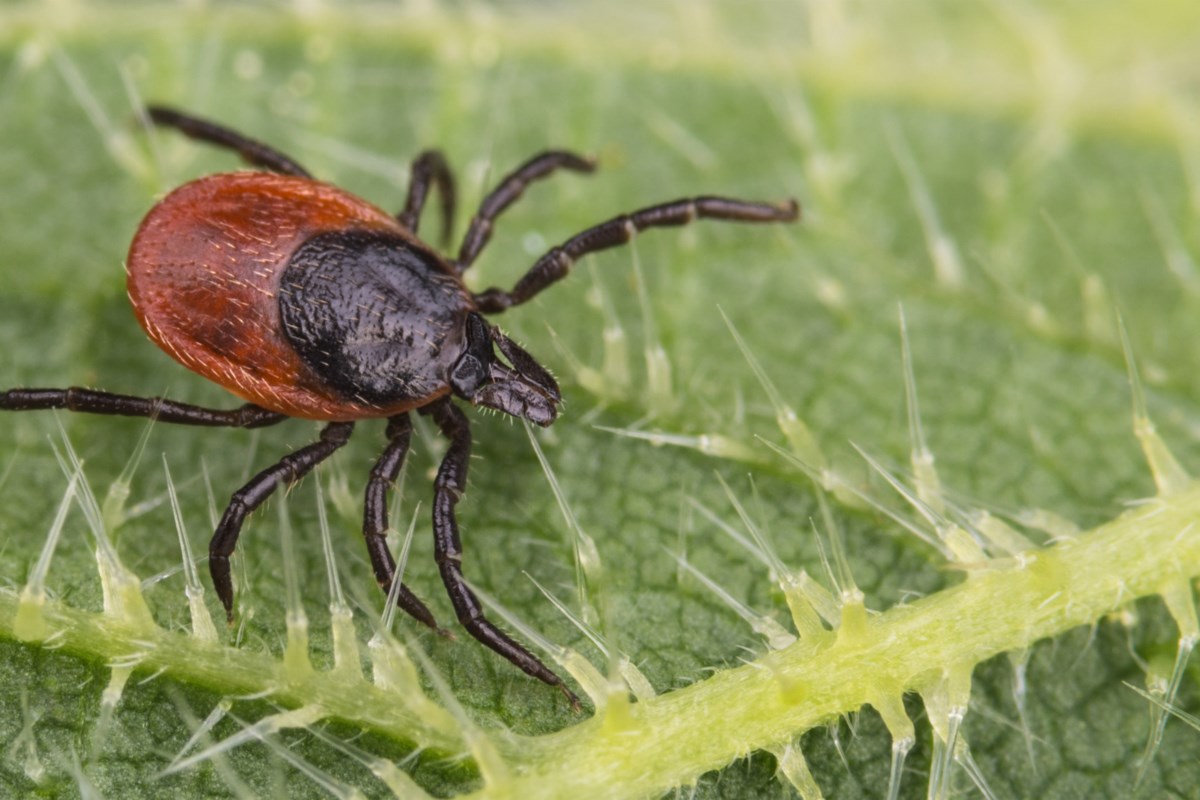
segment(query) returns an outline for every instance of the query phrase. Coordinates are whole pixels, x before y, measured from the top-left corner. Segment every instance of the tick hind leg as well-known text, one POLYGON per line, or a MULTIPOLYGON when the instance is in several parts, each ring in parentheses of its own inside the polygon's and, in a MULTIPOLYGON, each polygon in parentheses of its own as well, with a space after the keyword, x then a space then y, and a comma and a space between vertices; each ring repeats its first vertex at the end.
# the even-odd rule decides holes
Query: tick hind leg
POLYGON ((561 678, 547 667, 535 656, 494 625, 485 617, 479 600, 466 583, 461 569, 462 549, 455 513, 455 506, 465 490, 471 444, 469 424, 465 415, 447 399, 421 410, 431 415, 450 445, 438 471, 435 483, 433 518, 435 545, 435 556, 442 578, 459 621, 472 636, 531 676, 560 689, 574 707, 578 708, 579 700, 564 684, 561 678))
POLYGON ((108 415, 151 418, 161 422, 212 427, 258 428, 276 424, 288 417, 252 404, 229 410, 213 409, 171 401, 160 397, 142 397, 123 395, 77 387, 63 389, 25 388, 0 392, 0 410, 20 411, 24 410, 57 409, 108 415))
POLYGON ((546 151, 534 156, 505 177, 496 188, 484 199, 472 220, 462 242, 456 264, 460 273, 470 266, 490 239, 495 219, 519 198, 530 183, 548 176, 558 169, 587 173, 595 171, 595 160, 566 151, 546 151))
MULTIPOLYGON (((387 493, 396 480, 402 468, 410 443, 412 427, 407 413, 390 418, 386 433, 389 443, 371 471, 365 494, 363 534, 376 579, 384 593, 389 595, 395 576, 396 568, 386 541, 388 526, 387 493)), ((431 628, 438 629, 437 623, 429 609, 402 583, 397 592, 397 603, 405 612, 431 628)))
POLYGON ((189 138, 208 143, 237 152, 248 164, 271 171, 300 177, 311 178, 311 174, 297 162, 272 147, 216 123, 166 107, 153 105, 145 108, 147 118, 158 126, 175 128, 189 138))
POLYGON ((319 441, 285 456, 276 464, 259 473, 233 495, 215 532, 209 546, 209 567, 215 590, 225 609, 229 620, 233 620, 233 588, 230 572, 229 558, 233 553, 245 518, 271 496, 280 484, 288 485, 299 480, 348 441, 354 426, 353 422, 335 422, 327 425, 321 432, 319 441))
POLYGON ((705 196, 678 200, 642 209, 629 214, 623 214, 582 232, 544 254, 517 283, 511 291, 489 288, 475 297, 481 312, 495 313, 525 302, 553 283, 566 276, 575 262, 586 254, 626 244, 639 232, 648 228, 684 226, 698 219, 712 219, 756 223, 791 222, 799 217, 797 202, 791 200, 778 204, 751 202, 721 197, 705 196))

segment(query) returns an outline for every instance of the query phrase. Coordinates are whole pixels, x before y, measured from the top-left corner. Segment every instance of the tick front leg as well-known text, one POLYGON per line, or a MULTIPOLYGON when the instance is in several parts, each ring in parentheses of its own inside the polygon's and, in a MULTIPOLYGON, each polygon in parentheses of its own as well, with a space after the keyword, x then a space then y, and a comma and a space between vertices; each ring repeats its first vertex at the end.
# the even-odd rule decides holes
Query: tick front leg
POLYGON ((485 616, 479 600, 467 584, 461 570, 462 549, 454 508, 465 490, 471 445, 469 423, 463 412, 447 399, 421 410, 431 415, 450 445, 439 469, 435 482, 433 517, 436 562, 459 621, 473 637, 530 675, 552 686, 557 686, 576 709, 580 701, 564 684, 562 679, 547 667, 535 656, 490 622, 485 616))
MULTIPOLYGON (((363 531, 371 563, 378 583, 385 594, 389 595, 395 576, 395 563, 387 546, 386 535, 388 528, 387 493, 399 475, 410 444, 412 426, 407 413, 390 418, 386 432, 389 443, 371 471, 366 491, 363 531)), ((427 607, 402 583, 397 592, 397 604, 412 617, 432 628, 439 630, 435 619, 427 607)))
POLYGON ((721 197, 706 196, 669 202, 621 215, 577 234, 562 245, 553 248, 539 259, 509 292, 493 287, 475 296, 479 309, 486 313, 495 313, 525 302, 553 283, 566 276, 575 262, 584 255, 628 243, 639 231, 654 227, 676 227, 688 224, 698 219, 712 219, 756 223, 791 222, 799 217, 798 205, 793 199, 777 204, 751 202, 721 197))
POLYGON ((412 163, 410 183, 405 209, 397 215, 398 222, 415 235, 418 231, 420 219, 431 185, 437 188, 440 195, 442 224, 441 241, 443 246, 448 245, 453 228, 456 206, 456 193, 453 175, 442 153, 436 150, 428 150, 421 153, 412 163))
POLYGON ((469 227, 460 247, 457 264, 460 274, 470 266, 490 239, 495 219, 519 198, 530 183, 548 176, 559 169, 588 173, 595 171, 595 160, 566 151, 546 151, 531 158, 503 179, 499 185, 483 200, 469 227))
POLYGON ((289 485, 299 480, 348 441, 354 425, 351 421, 328 424, 321 432, 319 441, 285 456, 276 464, 259 473, 233 495, 215 532, 209 546, 209 567, 215 590, 225 609, 230 623, 233 618, 233 588, 230 572, 229 557, 233 554, 245 517, 257 508, 273 494, 280 484, 289 485))

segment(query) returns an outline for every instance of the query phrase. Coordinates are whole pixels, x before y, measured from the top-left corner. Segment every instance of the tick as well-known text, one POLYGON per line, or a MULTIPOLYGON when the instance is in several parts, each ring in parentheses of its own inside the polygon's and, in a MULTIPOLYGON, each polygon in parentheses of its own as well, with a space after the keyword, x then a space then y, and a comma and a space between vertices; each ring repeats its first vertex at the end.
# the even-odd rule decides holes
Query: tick
MULTIPOLYGON (((325 422, 318 441, 283 457, 234 493, 210 541, 208 562, 215 591, 232 622, 234 597, 229 562, 246 517, 281 487, 299 480, 348 441, 357 420, 385 418, 387 444, 370 473, 365 492, 363 532, 376 580, 385 593, 391 589, 396 569, 387 546, 387 494, 399 474, 411 441, 410 411, 429 416, 450 443, 434 481, 433 526, 436 562, 458 620, 471 635, 531 676, 560 689, 575 706, 579 702, 558 675, 488 619, 462 573, 463 551, 454 510, 466 487, 471 440, 469 421, 454 398, 547 426, 555 422, 562 396, 550 372, 484 317, 524 303, 566 275, 581 256, 627 243, 642 229, 684 225, 701 218, 757 223, 792 222, 798 218, 797 202, 761 203, 711 196, 682 199, 623 214, 577 234, 539 258, 511 290, 469 291, 462 278, 491 238, 495 220, 519 198, 529 184, 559 170, 593 172, 593 159, 556 149, 537 154, 508 175, 483 200, 453 258, 417 238, 421 214, 432 189, 439 193, 443 242, 452 230, 456 202, 454 179, 440 151, 426 150, 413 161, 405 208, 395 216, 345 191, 316 179, 296 161, 273 148, 220 125, 164 107, 147 107, 146 120, 239 154, 254 170, 204 176, 173 191, 150 210, 135 234, 126 262, 128 293, 138 320, 151 340, 181 364, 247 401, 233 410, 210 409, 162 398, 128 396, 76 387, 64 389, 18 388, 0 394, 0 410, 64 409, 208 427, 260 428, 295 418, 325 422)), ((417 596, 402 584, 395 595, 401 609, 435 630, 434 616, 417 596)))

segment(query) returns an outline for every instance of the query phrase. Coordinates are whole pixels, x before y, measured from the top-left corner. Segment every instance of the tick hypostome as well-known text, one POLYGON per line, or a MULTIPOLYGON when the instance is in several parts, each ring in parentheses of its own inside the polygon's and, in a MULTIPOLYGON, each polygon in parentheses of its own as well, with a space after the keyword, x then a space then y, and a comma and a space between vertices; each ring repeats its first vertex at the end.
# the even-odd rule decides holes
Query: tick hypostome
MULTIPOLYGON (((421 213, 431 189, 439 191, 443 242, 452 230, 455 205, 454 180, 440 151, 424 151, 414 161, 404 210, 394 216, 341 189, 316 180, 294 160, 268 146, 216 124, 163 107, 149 107, 146 119, 235 152, 257 170, 211 175, 180 186, 151 209, 135 235, 127 259, 128 292, 138 319, 150 338, 177 361, 248 402, 238 409, 215 410, 158 398, 133 397, 85 389, 16 389, 0 394, 0 410, 59 409, 150 418, 180 424, 258 428, 292 417, 327 422, 317 442, 285 456, 234 493, 209 545, 209 566, 216 592, 232 620, 233 594, 229 563, 245 518, 280 486, 295 482, 347 442, 357 419, 386 418, 388 443, 366 482, 363 534, 377 581, 385 592, 392 588, 395 569, 385 538, 388 528, 386 495, 401 470, 411 436, 410 410, 430 416, 450 443, 434 482, 433 525, 436 563, 460 623, 477 639, 532 676, 560 688, 573 705, 578 701, 556 673, 488 620, 461 572, 463 554, 454 508, 465 488, 472 441, 468 421, 453 397, 547 426, 555 422, 561 398, 555 379, 534 358, 483 317, 525 302, 564 276, 581 256, 623 244, 644 228, 680 226, 701 218, 751 222, 791 222, 799 216, 795 201, 771 204, 708 196, 673 201, 620 215, 575 235, 541 256, 511 290, 469 291, 461 278, 490 239, 495 219, 519 198, 529 184, 559 170, 593 172, 593 160, 565 151, 540 152, 506 177, 481 203, 454 258, 441 254, 416 236, 421 213)), ((433 615, 412 592, 400 585, 396 597, 401 609, 435 629, 433 615)))

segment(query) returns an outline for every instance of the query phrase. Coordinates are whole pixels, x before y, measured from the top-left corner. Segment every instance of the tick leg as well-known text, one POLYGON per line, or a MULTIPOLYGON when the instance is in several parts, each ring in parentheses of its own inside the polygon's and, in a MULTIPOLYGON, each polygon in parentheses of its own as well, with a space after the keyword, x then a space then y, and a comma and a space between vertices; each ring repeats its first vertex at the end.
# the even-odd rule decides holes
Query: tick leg
POLYGON ((300 177, 311 178, 311 174, 291 158, 269 146, 216 123, 161 106, 150 105, 145 108, 147 118, 156 125, 174 128, 190 138, 236 151, 248 164, 271 171, 300 177))
POLYGON ((697 219, 714 219, 756 223, 791 222, 799 217, 797 203, 792 199, 779 204, 758 203, 720 197, 707 196, 678 200, 642 209, 629 214, 624 214, 579 233, 560 246, 554 247, 539 259, 509 292, 493 287, 474 296, 480 310, 486 313, 495 313, 525 302, 553 283, 566 276, 575 262, 584 255, 628 243, 639 231, 654 227, 673 227, 685 225, 697 219))
POLYGON ((328 425, 322 430, 319 441, 285 456, 276 464, 259 473, 233 495, 209 545, 209 567, 214 586, 231 622, 233 618, 233 591, 229 562, 246 516, 267 500, 280 484, 289 485, 296 482, 348 441, 354 426, 354 422, 335 422, 328 425))
POLYGON ((545 177, 558 169, 589 173, 595 171, 595 163, 593 159, 565 151, 547 151, 534 156, 504 178, 501 182, 482 202, 469 227, 460 247, 457 263, 460 274, 470 266, 490 239, 495 219, 517 200, 531 182, 545 177))
POLYGON ((428 150, 421 153, 412 163, 410 183, 405 209, 396 216, 399 223, 415 235, 431 184, 436 187, 440 195, 442 224, 441 239, 443 246, 448 245, 453 226, 456 204, 456 195, 454 178, 442 153, 436 150, 428 150))
MULTIPOLYGON (((412 429, 411 423, 406 413, 390 418, 386 433, 389 443, 371 471, 366 490, 363 532, 375 576, 382 590, 388 595, 395 577, 395 564, 387 547, 386 534, 388 527, 387 493, 399 475, 409 447, 412 429)), ((402 583, 397 593, 397 604, 412 617, 434 629, 438 628, 432 612, 402 583)))
POLYGON ((139 397, 116 394, 77 387, 64 389, 15 389, 0 393, 0 410, 18 411, 23 410, 56 409, 110 415, 153 418, 161 422, 214 427, 258 428, 276 424, 288 417, 252 404, 229 410, 211 409, 172 401, 159 397, 139 397))
POLYGON ((459 621, 472 636, 531 676, 560 689, 574 707, 578 707, 579 700, 563 683, 562 679, 531 653, 487 620, 478 599, 468 586, 461 571, 462 549, 454 508, 465 490, 471 443, 469 424, 465 414, 447 399, 422 409, 422 413, 429 413, 450 443, 435 480, 433 519, 435 543, 435 556, 442 578, 459 621))

